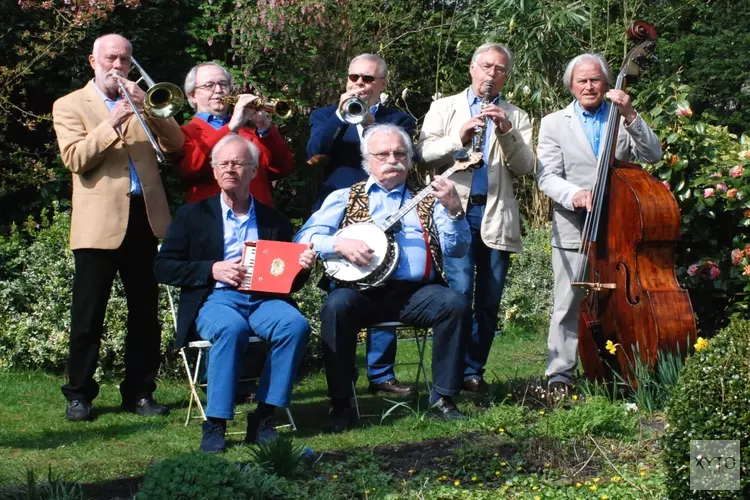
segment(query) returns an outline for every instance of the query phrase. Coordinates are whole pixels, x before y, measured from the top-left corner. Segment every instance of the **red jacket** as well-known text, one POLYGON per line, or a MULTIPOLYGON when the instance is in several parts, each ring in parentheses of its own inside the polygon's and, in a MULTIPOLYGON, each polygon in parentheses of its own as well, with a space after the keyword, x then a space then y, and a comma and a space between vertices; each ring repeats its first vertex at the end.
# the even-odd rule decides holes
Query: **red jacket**
MULTIPOLYGON (((230 132, 227 124, 217 130, 200 118, 194 117, 191 122, 181 127, 185 139, 182 159, 178 167, 186 192, 186 202, 190 203, 199 201, 219 193, 220 189, 214 178, 210 161, 211 148, 230 132)), ((259 137, 254 129, 243 127, 239 129, 238 134, 255 144, 260 151, 258 171, 250 186, 250 194, 262 203, 273 207, 271 191, 271 181, 290 175, 294 170, 294 157, 287 147, 276 127, 273 124, 270 130, 264 137, 259 137)))

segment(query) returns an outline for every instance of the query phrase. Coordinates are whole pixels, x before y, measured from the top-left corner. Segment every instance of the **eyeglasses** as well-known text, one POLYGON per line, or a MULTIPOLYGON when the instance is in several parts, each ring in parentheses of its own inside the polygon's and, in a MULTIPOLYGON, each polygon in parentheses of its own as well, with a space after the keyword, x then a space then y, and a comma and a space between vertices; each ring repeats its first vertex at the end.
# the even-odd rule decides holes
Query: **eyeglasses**
POLYGON ((496 65, 484 64, 486 65, 480 65, 480 67, 485 73, 489 73, 490 72, 494 69, 498 74, 507 74, 508 69, 504 66, 496 65))
POLYGON ((224 162, 216 164, 215 168, 221 171, 232 170, 239 171, 245 168, 250 167, 254 167, 254 164, 250 163, 242 163, 230 161, 231 162, 224 162))
POLYGON ((404 161, 409 155, 405 152, 399 151, 389 151, 391 152, 374 153, 370 153, 370 155, 378 159, 379 161, 384 162, 388 160, 392 154, 397 161, 404 161))
POLYGON ((204 84, 196 86, 195 88, 204 90, 209 91, 213 90, 217 85, 223 90, 229 90, 230 86, 229 82, 224 81, 218 82, 214 82, 210 81, 204 84))
POLYGON ((363 83, 367 84, 372 83, 376 79, 381 79, 385 77, 380 77, 372 75, 356 74, 348 74, 348 78, 352 83, 356 83, 361 77, 363 83))

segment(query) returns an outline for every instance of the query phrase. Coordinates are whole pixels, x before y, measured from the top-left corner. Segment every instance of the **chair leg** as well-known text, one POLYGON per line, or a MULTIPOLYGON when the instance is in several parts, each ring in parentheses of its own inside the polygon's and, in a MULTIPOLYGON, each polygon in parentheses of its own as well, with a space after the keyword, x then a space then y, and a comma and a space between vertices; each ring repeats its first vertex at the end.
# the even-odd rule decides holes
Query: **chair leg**
MULTIPOLYGON (((199 348, 198 353, 194 374, 192 378, 192 384, 194 388, 200 373, 201 364, 203 360, 203 348, 199 348)), ((202 421, 206 421, 207 419, 202 403, 197 393, 198 392, 194 392, 195 396, 195 401, 196 405, 200 412, 202 421)))
MULTIPOLYGON (((191 373, 184 347, 180 349, 180 354, 182 358, 189 384, 191 396, 189 400, 189 404, 185 424, 185 426, 188 426, 191 418, 193 401, 195 401, 197 405, 200 405, 200 399, 195 388, 195 381, 191 373)), ((199 352, 198 363, 200 362, 200 350, 199 352)), ((203 414, 202 407, 200 412, 203 414)), ((196 371, 197 374, 197 368, 196 371)))
POLYGON ((418 390, 420 378, 420 374, 423 375, 425 385, 428 395, 430 394, 431 390, 430 384, 424 363, 424 358, 428 336, 429 329, 421 329, 421 331, 417 332, 415 336, 415 342, 417 346, 419 359, 417 369, 416 382, 417 390, 418 390))
POLYGON ((356 389, 355 381, 353 379, 352 384, 352 390, 355 407, 356 412, 358 420, 360 417, 361 419, 360 409, 358 404, 358 400, 357 396, 356 389))
POLYGON ((285 410, 288 419, 290 423, 291 427, 293 431, 297 431, 297 428, 291 412, 289 407, 288 409, 288 406, 285 410))

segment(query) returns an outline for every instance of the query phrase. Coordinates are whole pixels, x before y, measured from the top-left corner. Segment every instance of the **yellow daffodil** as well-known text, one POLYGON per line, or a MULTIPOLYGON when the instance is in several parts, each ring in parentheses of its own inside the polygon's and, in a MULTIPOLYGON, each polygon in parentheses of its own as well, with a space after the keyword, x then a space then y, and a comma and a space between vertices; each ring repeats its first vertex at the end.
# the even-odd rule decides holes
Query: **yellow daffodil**
POLYGON ((597 490, 597 486, 596 485, 592 485, 588 488, 592 491, 596 491, 597 490))
MULTIPOLYGON (((501 428, 498 428, 497 432, 499 433, 503 433, 505 432, 504 428, 500 427, 501 428)), ((494 455, 497 456, 497 454, 494 455)))
POLYGON ((645 471, 641 471, 640 474, 641 477, 645 477, 646 476, 646 472, 645 471))
POLYGON ((610 340, 608 340, 605 345, 605 348, 609 353, 613 355, 615 354, 617 349, 615 344, 610 340))
POLYGON ((454 486, 456 486, 456 487, 460 485, 460 481, 459 480, 455 480, 454 482, 454 486))
POLYGON ((579 482, 578 482, 575 484, 576 488, 579 488, 583 485, 579 482))
POLYGON ((571 399, 575 401, 578 400, 578 396, 574 394, 574 395, 571 396, 571 399))
POLYGON ((694 345, 694 347, 697 352, 703 350, 707 348, 709 344, 708 340, 705 339, 701 337, 699 337, 694 345))
POLYGON ((620 481, 622 478, 619 476, 613 476, 611 480, 616 483, 620 481))
POLYGON ((600 482, 600 478, 597 477, 593 479, 594 484, 595 483, 599 483, 600 482))
POLYGON ((601 498, 601 500, 609 500, 609 497, 607 495, 603 495, 599 498, 601 498))

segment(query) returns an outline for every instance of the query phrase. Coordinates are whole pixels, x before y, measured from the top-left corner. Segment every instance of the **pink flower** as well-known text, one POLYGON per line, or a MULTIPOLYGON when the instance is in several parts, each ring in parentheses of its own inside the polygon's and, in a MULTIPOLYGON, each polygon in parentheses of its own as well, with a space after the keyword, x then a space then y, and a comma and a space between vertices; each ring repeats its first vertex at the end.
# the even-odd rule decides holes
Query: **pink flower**
POLYGON ((736 188, 732 188, 727 191, 727 197, 732 198, 736 198, 738 194, 738 190, 736 188))
POLYGON ((698 273, 699 267, 697 264, 692 264, 694 265, 689 266, 687 272, 689 276, 694 276, 698 273))
POLYGON ((736 266, 737 265, 742 261, 744 254, 742 250, 740 249, 733 249, 731 253, 731 259, 732 265, 736 266))
POLYGON ((719 192, 723 192, 727 191, 727 186, 723 183, 718 183, 716 186, 716 190, 719 192))
POLYGON ((666 181, 662 181, 662 185, 664 185, 668 190, 672 190, 671 189, 670 183, 666 181))
POLYGON ((678 108, 675 112, 676 115, 682 117, 689 117, 693 115, 692 109, 689 107, 686 109, 678 108))
POLYGON ((705 188, 704 191, 703 195, 704 199, 710 198, 714 197, 714 189, 712 188, 705 188))
POLYGON ((711 261, 708 261, 704 263, 708 271, 708 276, 711 280, 715 280, 719 277, 720 271, 719 265, 715 262, 711 261))
POLYGON ((742 165, 738 165, 734 167, 732 167, 729 171, 729 175, 734 178, 738 178, 743 176, 744 169, 742 165))
POLYGON ((719 178, 723 177, 723 174, 720 172, 715 172, 711 174, 710 177, 715 178, 719 178))

